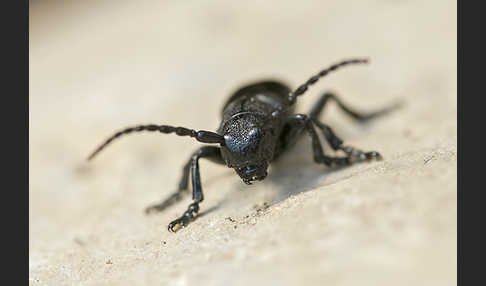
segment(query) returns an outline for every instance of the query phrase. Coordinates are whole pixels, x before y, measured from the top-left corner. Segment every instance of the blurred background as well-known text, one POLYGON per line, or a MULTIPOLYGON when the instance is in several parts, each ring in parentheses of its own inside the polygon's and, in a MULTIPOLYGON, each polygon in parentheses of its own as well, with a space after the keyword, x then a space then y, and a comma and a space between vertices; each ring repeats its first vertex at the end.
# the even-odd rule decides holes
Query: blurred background
POLYGON ((456 1, 377 0, 373 1, 129 1, 31 1, 30 6, 30 30, 29 211, 30 225, 29 264, 31 285, 189 285, 197 283, 204 285, 327 285, 456 285, 457 98, 456 1), (114 143, 89 164, 84 160, 95 147, 116 130, 141 123, 171 124, 196 129, 216 130, 222 106, 229 94, 244 84, 264 78, 278 78, 295 88, 321 69, 340 60, 355 57, 368 57, 371 64, 344 68, 323 79, 298 100, 298 112, 307 112, 323 91, 332 90, 351 106, 366 112, 403 99, 404 109, 360 127, 330 103, 322 117, 348 145, 381 152, 386 160, 334 170, 313 163, 310 142, 307 137, 272 166, 267 180, 247 187, 231 169, 202 160, 200 164, 205 197, 200 218, 175 235, 166 231, 167 224, 185 211, 191 196, 162 213, 146 217, 143 208, 164 198, 176 188, 184 163, 199 145, 196 141, 172 135, 148 134, 131 135, 114 143))

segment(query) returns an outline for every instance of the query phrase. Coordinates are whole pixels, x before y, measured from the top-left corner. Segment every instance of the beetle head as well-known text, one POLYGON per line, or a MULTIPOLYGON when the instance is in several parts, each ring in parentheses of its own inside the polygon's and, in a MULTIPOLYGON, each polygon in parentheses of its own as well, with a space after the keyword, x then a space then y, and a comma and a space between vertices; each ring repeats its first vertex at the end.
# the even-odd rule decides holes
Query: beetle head
POLYGON ((269 133, 266 129, 258 125, 258 121, 252 119, 247 116, 246 118, 240 118, 237 120, 231 120, 228 125, 224 133, 225 144, 221 146, 221 153, 226 163, 229 167, 233 168, 246 184, 250 184, 255 180, 263 180, 267 175, 268 163, 273 156, 273 148, 271 148, 272 139, 269 133))

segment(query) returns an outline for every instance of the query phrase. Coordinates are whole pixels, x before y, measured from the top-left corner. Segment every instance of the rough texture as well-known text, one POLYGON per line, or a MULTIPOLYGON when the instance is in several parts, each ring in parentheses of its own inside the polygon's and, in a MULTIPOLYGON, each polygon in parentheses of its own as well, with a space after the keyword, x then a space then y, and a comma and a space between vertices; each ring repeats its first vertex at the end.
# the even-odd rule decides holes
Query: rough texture
POLYGON ((181 1, 114 1, 31 2, 30 61, 30 285, 456 285, 457 124, 456 119, 456 1, 429 1, 181 1), (205 195, 200 218, 175 235, 166 231, 167 224, 186 209, 190 197, 160 214, 146 216, 142 209, 170 194, 178 183, 182 167, 198 143, 188 138, 154 133, 131 135, 114 143, 89 164, 84 161, 87 155, 115 130, 141 123, 172 124, 197 129, 214 130, 219 124, 221 107, 228 95, 242 84, 264 77, 279 77, 295 87, 326 66, 347 57, 370 57, 370 65, 344 68, 319 82, 299 99, 298 111, 307 111, 323 90, 330 89, 339 93, 344 101, 366 111, 404 98, 405 108, 365 126, 358 126, 331 104, 322 117, 350 145, 383 153, 385 160, 334 171, 313 163, 309 138, 305 138, 271 167, 267 180, 247 187, 232 170, 201 159, 202 179, 205 195))

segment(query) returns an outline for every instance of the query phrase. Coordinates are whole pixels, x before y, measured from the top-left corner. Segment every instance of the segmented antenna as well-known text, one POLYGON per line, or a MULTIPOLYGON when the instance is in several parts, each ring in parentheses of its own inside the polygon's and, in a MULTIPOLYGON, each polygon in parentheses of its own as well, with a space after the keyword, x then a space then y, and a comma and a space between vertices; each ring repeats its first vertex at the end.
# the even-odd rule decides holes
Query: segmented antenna
POLYGON ((303 94, 307 91, 309 86, 312 85, 317 82, 320 78, 325 76, 330 72, 335 70, 343 66, 351 64, 361 64, 368 63, 368 59, 351 59, 349 60, 345 60, 335 64, 319 72, 317 75, 313 76, 303 84, 300 86, 294 91, 290 93, 288 99, 291 104, 295 103, 296 97, 303 94))
POLYGON ((217 143, 224 144, 224 137, 216 133, 209 131, 196 131, 192 129, 188 129, 183 127, 176 127, 165 125, 157 125, 152 124, 148 125, 141 125, 127 128, 116 133, 109 138, 94 151, 87 159, 89 161, 94 157, 109 144, 115 139, 122 135, 127 134, 134 132, 147 131, 157 131, 168 134, 170 133, 174 133, 179 136, 189 136, 194 138, 198 141, 204 143, 217 143))

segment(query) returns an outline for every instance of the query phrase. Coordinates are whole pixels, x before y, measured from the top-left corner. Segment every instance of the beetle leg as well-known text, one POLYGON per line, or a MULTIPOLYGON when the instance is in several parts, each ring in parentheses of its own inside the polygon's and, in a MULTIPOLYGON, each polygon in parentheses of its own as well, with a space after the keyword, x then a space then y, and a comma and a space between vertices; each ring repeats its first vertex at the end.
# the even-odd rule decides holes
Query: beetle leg
POLYGON ((337 136, 334 133, 328 125, 324 124, 318 120, 319 115, 321 114, 327 103, 330 99, 334 100, 343 111, 354 119, 359 122, 365 122, 369 120, 386 114, 400 107, 403 103, 398 102, 390 106, 373 112, 367 113, 357 112, 343 103, 335 94, 329 92, 325 92, 312 108, 309 114, 315 124, 322 132, 326 139, 334 150, 340 150, 344 152, 354 161, 362 161, 374 159, 382 159, 381 155, 376 151, 364 152, 354 147, 342 145, 343 141, 337 136))
MULTIPOLYGON (((323 151, 321 143, 313 125, 314 125, 312 120, 309 116, 302 114, 297 114, 292 116, 287 123, 287 125, 292 131, 305 130, 311 138, 314 160, 317 163, 323 163, 328 166, 346 166, 354 163, 350 160, 349 156, 345 157, 334 157, 325 155, 323 151)), ((298 132, 288 132, 291 134, 294 134, 298 132)))
POLYGON ((219 163, 223 163, 223 160, 221 156, 219 147, 207 146, 208 147, 203 147, 193 154, 190 165, 191 179, 193 190, 193 203, 190 204, 187 209, 181 217, 171 222, 168 226, 168 231, 174 232, 181 228, 186 226, 197 217, 199 210, 199 203, 203 201, 203 195, 201 181, 200 182, 199 159, 202 158, 206 158, 210 159, 215 162, 219 163))
POLYGON ((381 160, 382 156, 376 151, 364 152, 354 147, 348 146, 343 145, 343 141, 338 137, 334 133, 332 129, 327 125, 321 122, 314 118, 312 120, 315 125, 321 130, 324 136, 334 150, 340 150, 347 154, 350 159, 354 161, 365 161, 374 159, 381 160))
POLYGON ((326 92, 321 97, 316 103, 311 110, 308 116, 314 119, 317 119, 325 107, 327 103, 330 99, 334 100, 343 111, 359 122, 364 122, 374 118, 380 116, 384 115, 400 107, 402 103, 398 102, 390 106, 373 112, 367 113, 358 112, 349 107, 342 102, 334 93, 326 92))

